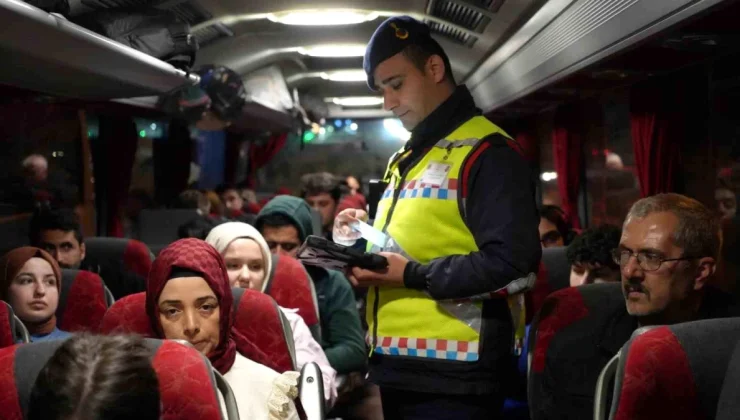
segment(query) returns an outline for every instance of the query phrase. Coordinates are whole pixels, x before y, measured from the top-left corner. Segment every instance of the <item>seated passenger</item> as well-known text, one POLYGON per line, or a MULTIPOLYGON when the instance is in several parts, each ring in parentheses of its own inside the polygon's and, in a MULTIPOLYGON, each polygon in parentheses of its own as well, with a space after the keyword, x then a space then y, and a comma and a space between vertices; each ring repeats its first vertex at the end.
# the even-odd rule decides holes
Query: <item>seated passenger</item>
MULTIPOLYGON (((271 271, 272 260, 269 248, 261 234, 253 227, 241 222, 229 222, 216 227, 209 234, 206 241, 216 249, 224 258, 231 286, 253 289, 264 293, 267 285, 266 279, 271 271)), ((306 363, 314 362, 318 364, 322 372, 326 400, 331 405, 336 398, 337 391, 334 384, 336 372, 331 366, 321 347, 314 339, 307 325, 295 309, 288 309, 280 307, 290 324, 296 349, 297 366, 300 371, 306 363)))
POLYGON ((621 266, 622 282, 627 312, 636 319, 639 325, 666 325, 703 319, 739 316, 740 312, 730 296, 708 285, 715 272, 721 245, 719 221, 710 210, 696 200, 677 194, 660 194, 640 200, 633 205, 626 218, 619 246, 613 253, 614 260, 621 266))
POLYGON ((293 400, 297 395, 297 372, 288 372, 282 375, 243 356, 251 345, 248 340, 232 327, 233 319, 231 315, 233 300, 227 272, 223 260, 214 248, 203 241, 191 238, 177 241, 165 248, 154 261, 148 278, 146 296, 146 309, 153 329, 159 338, 186 340, 209 359, 212 364, 225 378, 234 393, 239 412, 245 418, 261 420, 268 419, 297 419, 298 415, 293 400))
POLYGON ((253 224, 255 215, 245 212, 245 202, 241 195, 240 189, 234 185, 224 184, 217 187, 216 191, 218 194, 225 207, 225 217, 230 220, 243 222, 249 224, 253 224))
POLYGON ((341 189, 339 180, 333 174, 326 172, 321 172, 303 175, 301 179, 302 189, 302 198, 304 198, 310 207, 317 211, 321 216, 321 220, 323 231, 322 235, 331 241, 332 237, 332 231, 335 217, 341 196, 341 189))
POLYGON ((568 246, 574 234, 571 229, 570 224, 566 221, 564 212, 560 207, 552 205, 544 205, 540 210, 540 218, 539 231, 542 248, 568 246))
POLYGON ((59 347, 38 375, 30 396, 28 420, 66 420, 70 419, 89 420, 158 420, 160 416, 160 401, 158 379, 152 366, 150 353, 142 339, 135 336, 97 336, 82 334, 69 339, 59 347))
POLYGON ((612 257, 611 253, 619 244, 621 233, 621 229, 615 226, 606 225, 587 230, 573 240, 567 249, 567 258, 571 267, 570 274, 570 286, 573 287, 587 284, 609 282, 616 282, 620 280, 619 267, 612 257))
POLYGON ((53 256, 61 268, 72 269, 79 269, 85 257, 86 250, 80 223, 76 214, 70 209, 52 209, 35 212, 30 222, 29 239, 31 245, 43 249, 53 256))
POLYGON ((668 325, 697 320, 740 316, 740 308, 734 304, 732 297, 707 284, 713 276, 720 249, 720 223, 714 213, 694 199, 678 194, 659 194, 636 201, 626 217, 618 247, 612 252, 613 260, 620 266, 622 292, 625 304, 609 312, 593 311, 578 324, 580 328, 567 328, 555 335, 549 345, 548 360, 542 384, 553 384, 543 393, 541 401, 530 401, 544 419, 588 418, 593 416, 595 386, 599 373, 639 326, 668 325))
MULTIPOLYGON (((347 278, 340 272, 313 266, 305 267, 314 282, 318 299, 322 334, 322 346, 331 365, 339 375, 364 370, 367 356, 362 330, 352 288, 347 278)), ((271 251, 295 258, 299 247, 307 236, 311 234, 313 228, 310 208, 306 202, 300 198, 284 195, 275 198, 266 204, 258 216, 256 226, 265 239, 271 251)))
POLYGON ((9 303, 17 317, 22 321, 29 333, 32 342, 48 341, 67 338, 72 334, 57 329, 55 313, 58 306, 62 280, 61 271, 55 260, 46 252, 40 249, 31 247, 21 247, 13 250, 4 255, 0 260, 0 299, 9 303))
POLYGON ((43 249, 53 256, 61 268, 89 270, 98 273, 116 300, 131 294, 140 292, 145 289, 145 278, 126 268, 124 261, 120 259, 108 259, 104 261, 85 261, 86 249, 80 222, 76 214, 71 209, 49 209, 36 212, 30 222, 29 238, 31 245, 43 249))

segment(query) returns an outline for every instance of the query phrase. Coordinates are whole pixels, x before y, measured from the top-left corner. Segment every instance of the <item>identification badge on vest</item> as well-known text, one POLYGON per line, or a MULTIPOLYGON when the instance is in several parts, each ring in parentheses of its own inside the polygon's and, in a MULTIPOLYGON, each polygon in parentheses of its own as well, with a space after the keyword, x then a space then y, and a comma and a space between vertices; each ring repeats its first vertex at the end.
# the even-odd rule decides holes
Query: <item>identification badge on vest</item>
POLYGON ((426 168, 423 173, 420 181, 424 184, 438 187, 442 185, 447 178, 451 169, 452 165, 446 163, 440 162, 430 162, 426 168))

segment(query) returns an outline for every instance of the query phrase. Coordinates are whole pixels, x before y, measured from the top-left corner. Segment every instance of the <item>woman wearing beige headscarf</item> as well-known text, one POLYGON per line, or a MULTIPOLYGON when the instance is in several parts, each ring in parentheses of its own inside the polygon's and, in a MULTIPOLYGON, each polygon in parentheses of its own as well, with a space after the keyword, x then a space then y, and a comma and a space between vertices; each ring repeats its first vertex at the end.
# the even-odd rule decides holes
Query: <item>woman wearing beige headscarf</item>
POLYGON ((59 330, 56 325, 55 313, 58 306, 61 287, 61 271, 57 263, 51 255, 41 249, 32 247, 21 247, 13 250, 4 255, 0 260, 0 299, 9 303, 17 317, 22 321, 29 333, 32 342, 55 340, 69 337, 70 333, 59 330))
MULTIPOLYGON (((272 260, 269 248, 263 236, 253 227, 245 223, 237 222, 229 222, 217 226, 211 230, 205 241, 211 245, 223 256, 232 287, 242 287, 265 292, 267 284, 267 278, 272 269, 272 260)), ((321 347, 313 338, 308 327, 295 309, 288 309, 280 307, 291 326, 296 350, 296 357, 299 371, 306 363, 313 362, 317 363, 322 372, 326 400, 331 405, 335 401, 337 394, 335 383, 336 371, 332 368, 321 347)))

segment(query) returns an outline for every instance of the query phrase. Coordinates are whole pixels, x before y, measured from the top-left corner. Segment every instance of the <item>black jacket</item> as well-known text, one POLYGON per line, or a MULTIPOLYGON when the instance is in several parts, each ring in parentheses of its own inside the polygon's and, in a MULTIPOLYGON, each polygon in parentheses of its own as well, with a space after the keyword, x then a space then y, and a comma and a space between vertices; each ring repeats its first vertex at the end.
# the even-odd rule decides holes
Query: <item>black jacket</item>
MULTIPOLYGON (((541 254, 538 230, 539 217, 536 209, 534 176, 528 162, 509 144, 499 136, 475 159, 469 159, 466 164, 470 167, 465 221, 480 251, 469 254, 443 257, 424 265, 414 262, 409 263, 404 274, 404 283, 407 288, 426 289, 434 299, 464 298, 492 292, 504 288, 513 281, 537 270, 541 254)), ((484 302, 480 360, 474 363, 450 362, 419 358, 388 357, 374 353, 371 358, 370 379, 383 387, 435 393, 466 395, 500 393, 515 371, 511 355, 513 335, 511 316, 506 299, 489 299, 484 302)), ((461 85, 451 96, 414 129, 406 148, 413 152, 399 164, 399 170, 403 172, 435 144, 470 119, 480 114, 467 88, 461 85)))

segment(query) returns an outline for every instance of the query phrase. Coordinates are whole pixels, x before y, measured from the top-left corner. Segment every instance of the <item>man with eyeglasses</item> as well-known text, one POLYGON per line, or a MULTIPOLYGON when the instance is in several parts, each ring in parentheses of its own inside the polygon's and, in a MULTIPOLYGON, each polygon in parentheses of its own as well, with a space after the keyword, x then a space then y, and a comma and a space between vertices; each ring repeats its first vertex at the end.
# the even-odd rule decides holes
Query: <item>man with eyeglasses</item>
POLYGON ((635 318, 640 326, 672 324, 701 319, 735 316, 740 314, 731 297, 708 285, 715 272, 721 245, 719 221, 711 211, 696 200, 677 194, 660 194, 640 200, 633 205, 625 221, 619 247, 612 252, 613 259, 620 267, 624 298, 628 314, 635 318))
POLYGON ((600 304, 590 308, 589 312, 577 324, 559 331, 550 342, 544 369, 545 376, 539 384, 553 384, 539 388, 533 417, 544 419, 585 419, 593 416, 594 392, 599 372, 630 338, 638 326, 667 325, 696 320, 736 316, 740 313, 731 296, 721 292, 708 284, 714 273, 721 245, 718 219, 714 213, 696 200, 677 194, 660 194, 636 201, 627 216, 616 248, 610 253, 619 270, 622 286, 610 289, 600 285, 581 285, 581 291, 590 288, 591 297, 598 296, 600 304), (621 291, 625 303, 621 304, 619 297, 621 291))

